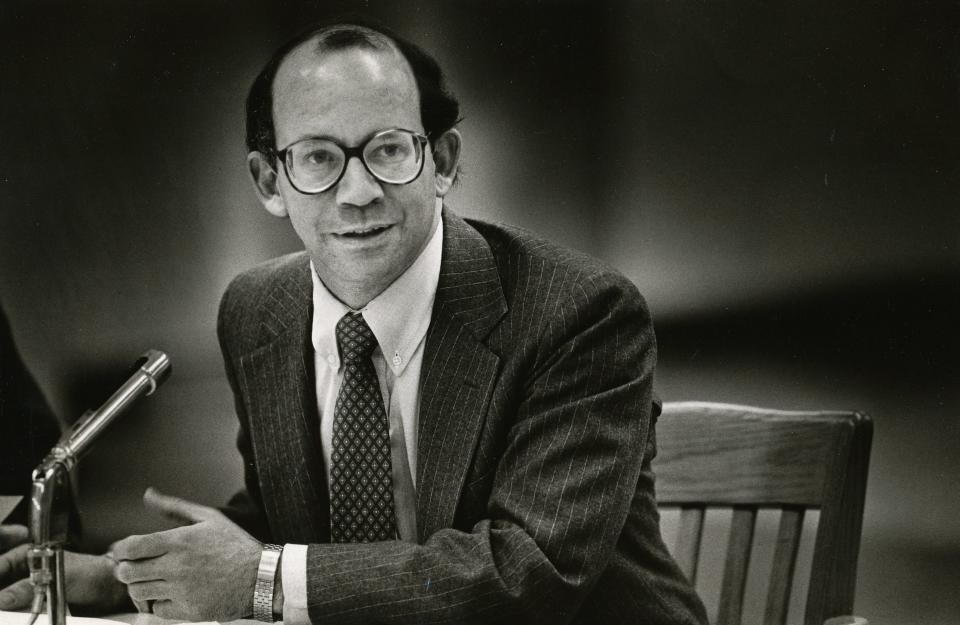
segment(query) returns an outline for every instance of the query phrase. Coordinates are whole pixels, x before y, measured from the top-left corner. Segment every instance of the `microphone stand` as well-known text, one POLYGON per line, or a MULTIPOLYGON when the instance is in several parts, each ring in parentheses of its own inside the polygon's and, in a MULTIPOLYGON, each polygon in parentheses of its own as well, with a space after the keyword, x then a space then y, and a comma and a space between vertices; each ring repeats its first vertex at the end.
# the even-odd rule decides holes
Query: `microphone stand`
POLYGON ((70 510, 70 490, 69 475, 82 454, 88 450, 93 440, 140 396, 152 394, 169 373, 170 363, 168 355, 156 350, 149 350, 135 364, 136 371, 98 410, 85 412, 75 426, 65 434, 33 472, 29 514, 29 527, 32 544, 27 556, 31 580, 34 590, 30 624, 33 624, 46 607, 51 625, 65 625, 67 612, 64 567, 64 549, 67 539, 70 510))
POLYGON ((56 446, 34 471, 29 512, 29 522, 32 546, 27 555, 30 577, 34 590, 31 625, 46 605, 50 623, 54 625, 66 625, 66 597, 63 548, 67 540, 67 531, 69 515, 69 471, 70 459, 62 456, 56 446))

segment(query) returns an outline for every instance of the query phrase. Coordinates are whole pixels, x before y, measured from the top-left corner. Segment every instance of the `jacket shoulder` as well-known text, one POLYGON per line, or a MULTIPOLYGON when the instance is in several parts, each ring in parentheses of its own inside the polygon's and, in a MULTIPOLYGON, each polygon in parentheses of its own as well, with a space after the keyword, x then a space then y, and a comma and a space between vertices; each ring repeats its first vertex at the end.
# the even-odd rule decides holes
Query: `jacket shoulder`
POLYGON ((550 286, 550 291, 556 296, 585 289, 618 293, 634 301, 645 311, 646 305, 636 286, 618 270, 604 261, 585 253, 556 243, 528 230, 515 226, 466 218, 467 223, 479 232, 489 245, 499 269, 502 284, 509 299, 522 296, 533 286, 550 286))
POLYGON ((235 276, 227 287, 226 294, 230 295, 235 294, 240 297, 270 289, 279 283, 295 282, 302 279, 302 273, 309 264, 309 256, 304 250, 265 261, 235 276))
MULTIPOLYGON (((222 345, 227 341, 244 343, 256 340, 258 326, 266 320, 262 318, 269 307, 271 300, 291 298, 296 299, 305 298, 310 302, 312 285, 309 276, 309 256, 304 250, 263 262, 239 274, 230 282, 221 299, 218 316, 218 336, 222 345)), ((241 352, 252 346, 240 344, 241 352)))

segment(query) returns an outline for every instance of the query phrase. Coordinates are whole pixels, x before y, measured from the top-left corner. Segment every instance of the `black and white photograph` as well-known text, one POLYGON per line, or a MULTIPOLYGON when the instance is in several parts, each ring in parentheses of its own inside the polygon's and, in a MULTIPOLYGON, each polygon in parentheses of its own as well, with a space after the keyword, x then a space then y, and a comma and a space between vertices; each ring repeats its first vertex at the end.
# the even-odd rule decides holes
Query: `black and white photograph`
POLYGON ((778 3, 759 0, 234 0, 0 0, 0 625, 357 624, 960 625, 960 4, 954 0, 778 3))

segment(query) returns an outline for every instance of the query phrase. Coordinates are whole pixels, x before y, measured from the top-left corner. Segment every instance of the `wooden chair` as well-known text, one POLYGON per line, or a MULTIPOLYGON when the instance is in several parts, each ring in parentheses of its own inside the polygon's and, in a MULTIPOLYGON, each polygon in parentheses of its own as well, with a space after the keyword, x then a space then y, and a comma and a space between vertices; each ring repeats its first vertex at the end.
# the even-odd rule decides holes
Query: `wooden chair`
POLYGON ((819 509, 804 624, 821 625, 827 619, 852 613, 873 422, 867 415, 855 412, 790 412, 706 402, 666 403, 657 424, 658 455, 653 465, 657 478, 657 494, 660 508, 680 508, 677 544, 672 553, 689 580, 695 583, 705 511, 710 507, 733 508, 731 528, 721 587, 717 625, 740 625, 744 591, 758 509, 781 509, 781 513, 763 625, 785 624, 805 509, 819 509))

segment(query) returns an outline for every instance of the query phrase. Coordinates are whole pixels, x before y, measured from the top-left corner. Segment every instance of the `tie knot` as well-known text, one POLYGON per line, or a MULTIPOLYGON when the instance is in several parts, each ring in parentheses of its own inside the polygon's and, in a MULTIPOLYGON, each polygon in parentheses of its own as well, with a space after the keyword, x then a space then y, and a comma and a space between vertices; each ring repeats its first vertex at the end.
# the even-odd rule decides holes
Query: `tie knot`
POLYGON ((352 312, 344 315, 336 325, 336 337, 342 360, 349 362, 369 358, 378 344, 375 336, 361 314, 352 312))

